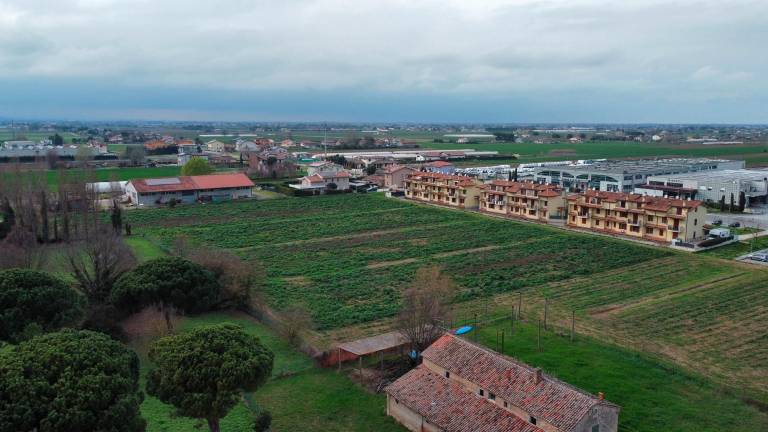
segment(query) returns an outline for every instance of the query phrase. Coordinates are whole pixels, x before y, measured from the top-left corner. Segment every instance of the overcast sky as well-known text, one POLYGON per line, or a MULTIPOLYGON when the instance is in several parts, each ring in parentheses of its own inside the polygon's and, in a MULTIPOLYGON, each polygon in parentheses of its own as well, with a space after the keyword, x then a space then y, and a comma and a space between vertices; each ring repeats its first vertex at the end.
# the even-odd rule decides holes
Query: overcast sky
POLYGON ((320 0, 0 0, 0 117, 16 118, 301 121, 570 122, 677 122, 768 123, 768 0, 320 0))

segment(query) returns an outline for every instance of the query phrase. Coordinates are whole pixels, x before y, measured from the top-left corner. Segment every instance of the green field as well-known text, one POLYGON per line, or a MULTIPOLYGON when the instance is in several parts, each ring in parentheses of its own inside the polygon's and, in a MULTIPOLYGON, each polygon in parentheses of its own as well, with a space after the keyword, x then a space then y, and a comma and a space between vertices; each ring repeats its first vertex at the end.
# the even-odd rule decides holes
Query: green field
MULTIPOLYGON (((221 422, 222 432, 239 432, 248 430, 252 414, 260 409, 268 409, 273 415, 273 431, 339 431, 343 432, 364 431, 405 431, 385 415, 385 396, 367 393, 343 374, 338 374, 334 371, 314 368, 311 359, 295 350, 268 329, 247 316, 218 313, 213 313, 195 317, 185 318, 181 323, 179 330, 184 331, 200 326, 226 322, 240 324, 246 331, 259 337, 276 354, 272 378, 253 395, 245 395, 243 402, 236 407, 221 422)), ((147 394, 141 408, 141 413, 148 423, 147 432, 183 432, 208 429, 204 421, 175 416, 172 408, 147 394)), ((136 346, 142 360, 142 382, 150 367, 145 355, 148 346, 144 343, 136 346)))
MULTIPOLYGON (((483 327, 477 336, 479 342, 497 350, 497 333, 504 329, 505 335, 504 353, 543 369, 548 373, 595 394, 604 392, 608 400, 621 406, 618 430, 629 432, 653 432, 665 430, 679 432, 696 432, 757 431, 768 430, 768 415, 745 403, 736 396, 713 385, 703 377, 690 374, 667 362, 660 362, 637 353, 600 342, 592 338, 579 336, 572 343, 567 335, 559 335, 550 331, 542 331, 540 352, 538 348, 537 325, 516 323, 513 333, 508 321, 483 327)), ((468 338, 472 341, 476 336, 469 333, 468 338)))
MULTIPOLYGON (((105 168, 93 170, 95 181, 120 181, 145 178, 179 176, 181 167, 175 166, 164 166, 162 167, 135 167, 113 168, 105 168)), ((47 181, 50 186, 54 187, 58 184, 59 178, 59 172, 54 170, 46 171, 47 181)), ((68 170, 67 175, 77 175, 81 173, 79 170, 68 170)))
POLYGON ((727 259, 731 259, 756 251, 764 249, 768 249, 768 236, 760 237, 753 240, 742 241, 702 252, 699 254, 727 259))
MULTIPOLYGON (((17 136, 15 139, 11 131, 5 130, 0 130, 0 142, 10 140, 27 140, 36 142, 54 135, 57 132, 39 132, 35 131, 29 132, 17 131, 17 136)), ((79 138, 79 135, 71 132, 58 132, 63 138, 65 143, 71 143, 73 138, 79 138)))
POLYGON ((517 290, 526 287, 598 272, 664 256, 670 252, 582 234, 573 234, 536 225, 504 221, 473 214, 420 206, 399 200, 390 200, 378 195, 355 195, 304 199, 294 198, 270 201, 252 201, 215 205, 178 207, 172 210, 152 209, 128 213, 127 218, 134 230, 167 246, 182 233, 196 243, 234 250, 243 257, 257 259, 267 267, 269 279, 267 292, 270 305, 277 310, 296 304, 305 304, 320 329, 329 329, 391 317, 399 310, 400 293, 421 265, 440 264, 461 286, 457 302, 517 290))
MULTIPOLYGON (((645 143, 630 141, 588 141, 581 143, 560 143, 546 144, 522 143, 464 144, 422 143, 421 147, 439 149, 453 149, 472 148, 476 150, 498 151, 503 154, 520 154, 519 163, 571 159, 624 158, 632 158, 666 156, 679 157, 720 157, 732 159, 745 159, 751 165, 765 164, 768 160, 768 146, 764 144, 750 144, 721 146, 677 144, 645 143)), ((496 164, 495 160, 486 162, 496 164)))

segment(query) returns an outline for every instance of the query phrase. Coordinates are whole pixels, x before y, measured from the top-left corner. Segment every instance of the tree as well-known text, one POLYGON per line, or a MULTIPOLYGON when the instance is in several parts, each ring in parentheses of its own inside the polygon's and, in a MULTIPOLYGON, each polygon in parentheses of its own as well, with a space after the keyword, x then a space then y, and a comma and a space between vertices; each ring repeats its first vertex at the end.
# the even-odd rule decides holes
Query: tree
POLYGON ((147 306, 154 305, 159 307, 164 313, 168 329, 172 328, 170 313, 174 309, 184 313, 197 313, 209 310, 219 300, 220 286, 213 273, 197 264, 182 258, 174 257, 164 257, 148 261, 121 276, 114 285, 110 297, 113 303, 121 309, 131 312, 136 312, 147 306))
POLYGON ((15 213, 9 201, 8 197, 3 197, 2 201, 2 205, 0 207, 0 240, 4 239, 10 232, 15 223, 15 213))
POLYGON ((121 234, 123 222, 122 217, 122 210, 119 205, 117 199, 113 199, 113 205, 110 214, 110 220, 113 228, 116 233, 121 234))
POLYGON ((369 175, 374 175, 376 172, 376 166, 372 164, 366 167, 366 174, 369 175))
POLYGON ((744 212, 746 205, 746 196, 744 191, 740 191, 738 201, 738 211, 740 212, 744 212))
POLYGON ((183 166, 181 170, 181 174, 186 176, 199 175, 204 175, 212 173, 213 169, 207 160, 199 157, 193 157, 183 166))
POLYGON ((62 280, 46 273, 32 270, 16 269, 0 271, 0 340, 15 342, 26 339, 38 333, 53 331, 63 327, 77 324, 83 316, 85 300, 81 294, 72 289, 62 280))
POLYGON ((175 406, 179 415, 207 420, 211 432, 220 432, 219 422, 237 403, 242 393, 256 391, 270 376, 273 364, 273 354, 256 336, 246 333, 238 326, 231 324, 222 324, 198 328, 188 332, 159 339, 150 347, 149 358, 156 366, 147 376, 147 392, 164 402, 175 406))
POLYGON ((143 146, 139 145, 128 145, 125 149, 123 156, 126 159, 130 160, 133 165, 139 165, 144 163, 146 158, 146 152, 143 146))
POLYGON ((73 243, 68 249, 66 254, 69 270, 78 287, 94 305, 105 303, 109 297, 113 287, 118 278, 135 266, 136 260, 130 248, 122 240, 120 233, 105 227, 101 227, 96 230, 92 230, 86 238, 80 243, 73 243))
MULTIPOLYGON (((202 250, 197 249, 189 255, 188 259, 202 266, 213 273, 221 287, 218 302, 212 307, 217 308, 246 308, 251 306, 252 297, 259 297, 267 276, 263 267, 256 261, 244 261, 236 255, 229 251, 215 248, 202 250)), ((176 250, 182 253, 190 248, 186 246, 181 246, 176 250)), ((176 237, 182 241, 185 237, 176 237)))
POLYGON ((435 266, 419 268, 412 283, 403 293, 403 304, 402 309, 398 316, 397 323, 400 332, 410 343, 414 350, 421 352, 434 342, 443 332, 443 323, 449 316, 449 310, 447 306, 455 290, 455 286, 452 280, 441 272, 440 268, 435 266))
POLYGON ((64 144, 64 140, 62 136, 57 133, 52 136, 49 137, 49 138, 54 146, 63 146, 64 144))
POLYGON ((730 199, 729 212, 734 212, 736 208, 735 203, 735 198, 733 193, 730 194, 730 199))
POLYGON ((290 343, 293 345, 298 345, 301 333, 307 330, 311 330, 313 326, 313 321, 311 315, 306 308, 300 305, 292 305, 282 312, 283 318, 280 328, 281 335, 290 343))
POLYGON ((145 421, 140 417, 139 408, 143 396, 139 390, 139 362, 135 353, 116 341, 103 334, 89 331, 77 331, 68 329, 34 338, 8 350, 0 351, 0 431, 46 431, 50 432, 93 431, 137 432, 145 431, 145 421))
POLYGON ((720 201, 720 211, 723 212, 725 211, 726 206, 725 199, 725 195, 722 195, 720 201))

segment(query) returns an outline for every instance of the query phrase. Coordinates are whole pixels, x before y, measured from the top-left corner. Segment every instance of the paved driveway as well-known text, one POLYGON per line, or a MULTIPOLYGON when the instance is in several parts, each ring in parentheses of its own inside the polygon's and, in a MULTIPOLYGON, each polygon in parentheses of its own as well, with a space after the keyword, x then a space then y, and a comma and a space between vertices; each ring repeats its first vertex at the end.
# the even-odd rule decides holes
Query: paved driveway
POLYGON ((723 226, 727 227, 730 224, 734 222, 739 222, 741 226, 756 227, 763 229, 768 229, 768 206, 763 205, 759 207, 753 207, 754 213, 748 214, 711 213, 709 213, 706 219, 708 224, 713 222, 713 221, 718 219, 723 221, 723 226))

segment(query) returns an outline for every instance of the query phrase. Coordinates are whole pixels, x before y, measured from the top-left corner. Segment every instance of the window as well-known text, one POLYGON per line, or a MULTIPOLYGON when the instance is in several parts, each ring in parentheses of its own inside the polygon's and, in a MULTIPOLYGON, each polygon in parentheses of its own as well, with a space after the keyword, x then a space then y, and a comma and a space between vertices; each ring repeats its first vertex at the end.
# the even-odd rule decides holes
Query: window
POLYGON ((490 392, 489 391, 488 398, 490 400, 494 400, 496 399, 496 395, 494 393, 490 392))
POLYGON ((504 405, 504 408, 508 408, 508 402, 505 401, 503 405, 504 405))
POLYGON ((600 428, 599 424, 595 424, 597 425, 592 426, 591 431, 592 432, 600 432, 600 428))
POLYGON ((445 371, 445 376, 446 378, 450 378, 450 373, 449 371, 445 371))
POLYGON ((529 422, 534 425, 538 424, 537 423, 537 419, 535 417, 531 416, 529 416, 529 422))
POLYGON ((479 391, 478 391, 480 396, 484 396, 484 391, 483 389, 479 389, 479 391))
POLYGON ((698 219, 694 219, 694 226, 697 226, 698 219))

